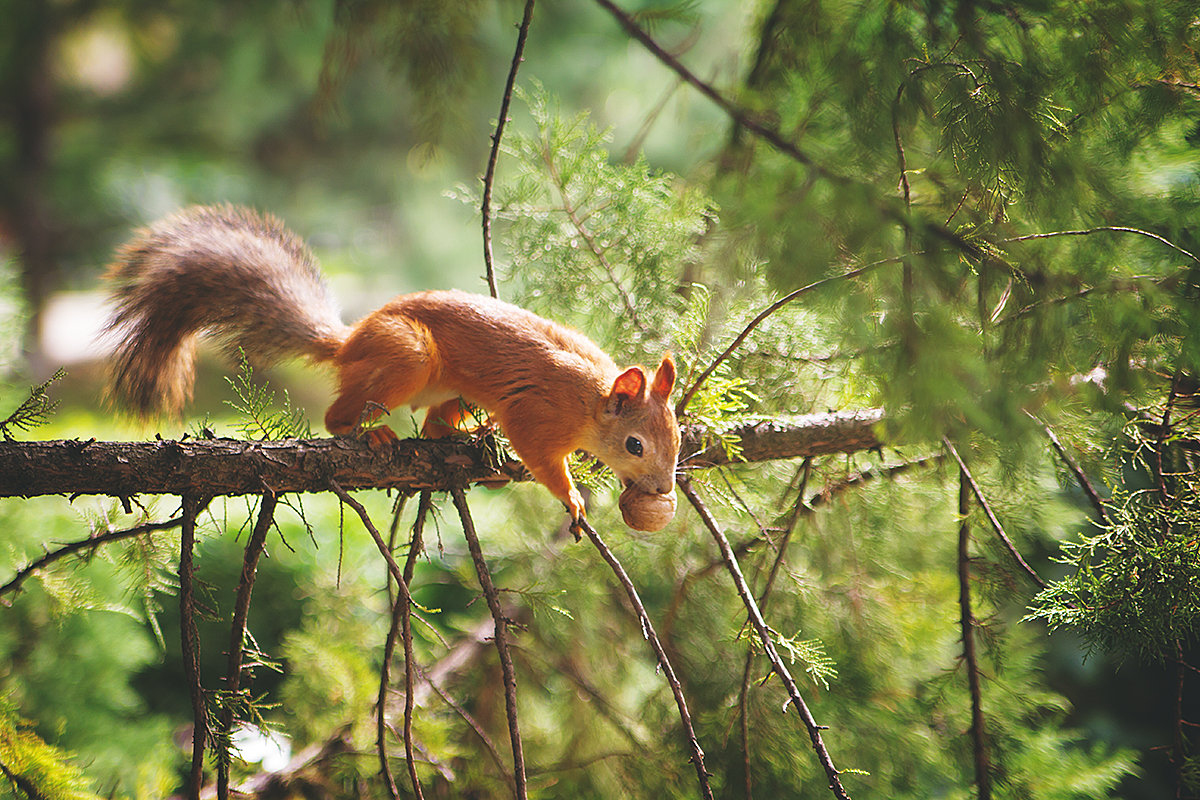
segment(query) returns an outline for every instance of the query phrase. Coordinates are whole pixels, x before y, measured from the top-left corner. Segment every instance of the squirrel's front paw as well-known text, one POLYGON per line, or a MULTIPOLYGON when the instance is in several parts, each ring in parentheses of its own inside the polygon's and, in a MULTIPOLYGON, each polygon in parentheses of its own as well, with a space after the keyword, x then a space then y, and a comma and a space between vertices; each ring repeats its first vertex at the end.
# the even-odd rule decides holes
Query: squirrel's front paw
POLYGON ((568 500, 565 504, 572 520, 569 529, 577 542, 581 540, 586 522, 586 516, 583 498, 581 494, 576 488, 572 487, 568 500))
POLYGON ((361 435, 366 441, 370 447, 376 448, 388 445, 398 440, 398 437, 392 429, 386 426, 375 426, 361 431, 361 435))

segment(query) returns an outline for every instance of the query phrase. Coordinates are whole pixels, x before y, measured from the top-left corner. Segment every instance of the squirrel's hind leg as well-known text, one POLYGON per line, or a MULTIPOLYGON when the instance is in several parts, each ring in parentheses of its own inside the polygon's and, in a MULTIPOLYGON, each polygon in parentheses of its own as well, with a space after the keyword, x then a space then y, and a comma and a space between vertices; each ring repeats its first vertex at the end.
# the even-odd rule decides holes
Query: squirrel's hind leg
MULTIPOLYGON (((391 409, 409 402, 428 388, 435 375, 435 361, 428 332, 425 328, 402 318, 372 316, 364 320, 333 359, 338 369, 338 396, 325 413, 326 428, 335 435, 347 434, 376 421, 391 409)), ((387 434, 370 436, 372 442, 394 439, 395 435, 388 429, 387 434)), ((373 428, 370 433, 383 433, 384 428, 373 428)))

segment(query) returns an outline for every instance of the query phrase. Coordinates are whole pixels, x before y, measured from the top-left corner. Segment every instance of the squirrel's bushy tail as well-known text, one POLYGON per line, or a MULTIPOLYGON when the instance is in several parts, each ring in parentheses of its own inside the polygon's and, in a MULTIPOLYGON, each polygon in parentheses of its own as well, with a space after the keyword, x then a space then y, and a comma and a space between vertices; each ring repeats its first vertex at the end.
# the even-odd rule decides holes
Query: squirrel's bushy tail
POLYGON ((106 330, 117 339, 110 390, 115 399, 143 415, 161 411, 178 412, 191 395, 194 376, 194 352, 197 335, 207 330, 234 354, 240 348, 255 363, 268 363, 286 356, 306 355, 318 360, 331 359, 348 334, 313 257, 305 245, 276 218, 233 206, 188 208, 141 231, 120 250, 108 274, 116 306, 106 330))

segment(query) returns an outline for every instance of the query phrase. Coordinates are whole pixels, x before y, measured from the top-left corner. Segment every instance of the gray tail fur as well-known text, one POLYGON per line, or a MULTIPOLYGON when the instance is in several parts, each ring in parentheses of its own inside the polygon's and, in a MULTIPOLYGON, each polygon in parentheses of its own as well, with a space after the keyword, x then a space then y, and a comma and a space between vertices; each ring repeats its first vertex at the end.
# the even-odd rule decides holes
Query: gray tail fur
POLYGON ((276 218, 232 206, 192 207, 138 232, 119 252, 108 274, 116 307, 105 329, 117 342, 110 384, 112 397, 144 416, 160 411, 178 413, 193 392, 195 339, 203 332, 211 333, 232 354, 241 349, 254 363, 270 363, 287 356, 305 355, 319 361, 331 359, 348 334, 310 250, 276 218))

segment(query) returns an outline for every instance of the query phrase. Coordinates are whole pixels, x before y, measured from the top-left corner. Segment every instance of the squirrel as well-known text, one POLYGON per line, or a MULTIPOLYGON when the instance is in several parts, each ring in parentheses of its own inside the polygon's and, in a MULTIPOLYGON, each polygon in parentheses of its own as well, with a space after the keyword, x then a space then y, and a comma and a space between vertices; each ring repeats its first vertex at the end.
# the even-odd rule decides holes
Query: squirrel
POLYGON ((575 531, 585 517, 584 502, 567 469, 568 455, 584 449, 612 469, 626 489, 657 496, 672 493, 681 434, 669 401, 677 371, 669 353, 651 374, 638 365, 621 370, 605 352, 580 333, 498 299, 456 290, 434 290, 399 295, 354 325, 344 325, 312 253, 279 219, 241 207, 225 205, 190 207, 141 230, 119 250, 107 273, 115 308, 105 330, 119 337, 112 365, 109 395, 144 417, 163 411, 179 414, 193 392, 195 343, 200 332, 212 333, 229 350, 264 364, 297 355, 336 369, 337 396, 325 414, 325 426, 334 436, 362 432, 374 447, 398 438, 390 428, 373 425, 386 411, 402 405, 429 409, 421 432, 431 438, 449 435, 464 425, 471 405, 484 410, 499 426, 530 473, 567 507, 575 531))

